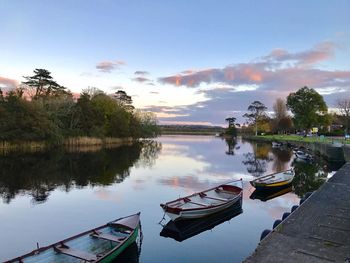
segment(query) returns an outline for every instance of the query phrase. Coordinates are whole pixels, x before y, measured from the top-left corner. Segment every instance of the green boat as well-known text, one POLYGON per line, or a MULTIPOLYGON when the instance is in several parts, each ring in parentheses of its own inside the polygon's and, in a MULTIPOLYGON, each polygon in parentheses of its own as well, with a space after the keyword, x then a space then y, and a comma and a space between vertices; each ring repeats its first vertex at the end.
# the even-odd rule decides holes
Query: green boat
POLYGON ((57 263, 76 262, 99 262, 104 263, 111 262, 118 257, 119 254, 136 241, 140 231, 140 213, 135 214, 115 220, 104 225, 58 242, 48 246, 39 248, 29 253, 5 262, 12 263, 40 263, 53 262, 57 263))

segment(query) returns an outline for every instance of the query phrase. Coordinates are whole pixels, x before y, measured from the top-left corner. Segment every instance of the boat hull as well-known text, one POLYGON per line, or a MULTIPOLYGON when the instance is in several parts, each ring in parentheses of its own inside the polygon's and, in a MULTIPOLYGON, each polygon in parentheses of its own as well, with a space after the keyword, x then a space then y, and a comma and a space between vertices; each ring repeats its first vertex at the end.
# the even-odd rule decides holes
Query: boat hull
POLYGON ((134 232, 125 243, 124 243, 113 252, 109 255, 97 262, 105 263, 109 263, 114 261, 123 251, 133 243, 135 242, 138 236, 139 230, 139 225, 135 228, 134 232))
POLYGON ((193 219, 202 218, 212 214, 216 213, 225 209, 231 206, 237 202, 241 202, 242 194, 240 194, 235 198, 226 203, 224 203, 220 205, 210 207, 193 209, 179 211, 181 212, 177 213, 179 214, 170 212, 163 208, 165 212, 169 217, 173 221, 177 220, 186 219, 193 219))
POLYGON ((238 202, 232 206, 228 208, 208 216, 204 218, 173 221, 171 219, 163 228, 160 235, 164 237, 169 237, 179 242, 181 242, 185 240, 201 233, 208 230, 212 230, 214 228, 218 225, 231 219, 237 216, 243 212, 242 207, 240 202, 238 202))
POLYGON ((273 183, 269 184, 265 184, 261 183, 251 182, 251 185, 257 189, 258 190, 264 190, 275 189, 284 188, 291 184, 291 183, 293 179, 281 182, 273 183))

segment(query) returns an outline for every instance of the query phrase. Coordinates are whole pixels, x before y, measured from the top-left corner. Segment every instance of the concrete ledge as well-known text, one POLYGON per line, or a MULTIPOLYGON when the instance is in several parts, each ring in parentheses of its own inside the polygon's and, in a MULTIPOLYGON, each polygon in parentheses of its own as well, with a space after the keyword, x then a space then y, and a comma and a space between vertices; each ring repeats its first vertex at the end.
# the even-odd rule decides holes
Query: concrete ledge
POLYGON ((350 261, 350 163, 347 163, 327 182, 318 190, 313 194, 297 209, 288 217, 264 239, 260 242, 254 253, 243 262, 345 262, 350 261))

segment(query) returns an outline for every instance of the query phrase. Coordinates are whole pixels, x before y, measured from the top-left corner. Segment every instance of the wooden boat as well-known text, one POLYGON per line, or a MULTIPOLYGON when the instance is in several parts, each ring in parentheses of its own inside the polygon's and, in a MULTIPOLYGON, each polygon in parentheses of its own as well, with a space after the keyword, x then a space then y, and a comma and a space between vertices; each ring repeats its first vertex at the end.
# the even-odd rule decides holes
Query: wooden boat
POLYGON ((250 182, 251 185, 257 189, 268 189, 275 188, 284 187, 292 182, 293 179, 295 174, 293 169, 292 169, 272 174, 261 176, 251 181, 250 182))
POLYGON ((287 184, 286 186, 275 188, 273 188, 265 190, 257 189, 250 195, 250 199, 258 199, 264 202, 275 198, 283 195, 292 191, 292 186, 291 184, 287 184))
POLYGON ((48 246, 39 248, 27 254, 10 260, 5 262, 12 263, 17 262, 21 263, 48 262, 100 262, 102 263, 111 262, 123 251, 137 239, 140 228, 140 213, 135 214, 115 220, 104 225, 90 230, 69 238, 48 246))
POLYGON ((278 148, 283 147, 283 143, 281 142, 272 142, 272 147, 274 148, 278 148))
POLYGON ((160 205, 166 214, 174 221, 180 219, 188 219, 199 218, 204 217, 222 210, 231 206, 242 198, 242 188, 233 184, 239 181, 242 182, 242 180, 238 180, 211 188, 210 189, 195 193, 191 195, 174 200, 160 205))
POLYGON ((174 221, 171 220, 165 225, 160 233, 160 236, 172 238, 177 241, 181 242, 185 240, 201 233, 208 230, 211 230, 217 226, 237 216, 243 212, 242 208, 241 201, 237 202, 228 208, 208 216, 204 218, 191 219, 174 221))
POLYGON ((302 159, 303 160, 309 161, 313 159, 312 155, 309 154, 299 150, 298 149, 295 153, 295 155, 298 159, 302 159))

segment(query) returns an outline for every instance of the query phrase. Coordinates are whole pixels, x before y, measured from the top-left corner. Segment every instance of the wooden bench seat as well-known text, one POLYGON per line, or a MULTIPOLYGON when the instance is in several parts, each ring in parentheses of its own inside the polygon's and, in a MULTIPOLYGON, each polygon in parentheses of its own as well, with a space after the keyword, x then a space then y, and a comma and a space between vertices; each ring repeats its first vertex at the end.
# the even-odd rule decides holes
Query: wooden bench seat
POLYGON ((94 254, 88 252, 70 248, 66 245, 63 244, 59 246, 55 246, 54 249, 56 252, 60 253, 77 258, 89 262, 93 262, 97 260, 97 256, 94 254))
POLYGON ((209 204, 200 203, 195 201, 188 201, 188 203, 189 203, 201 206, 208 206, 209 204))
POLYGON ((217 197, 205 196, 204 196, 201 198, 206 198, 214 200, 215 200, 226 202, 231 200, 229 199, 217 197))
POLYGON ((106 240, 120 243, 121 242, 125 240, 125 237, 118 237, 114 235, 105 233, 100 233, 96 232, 91 235, 91 236, 97 238, 98 238, 106 240))

